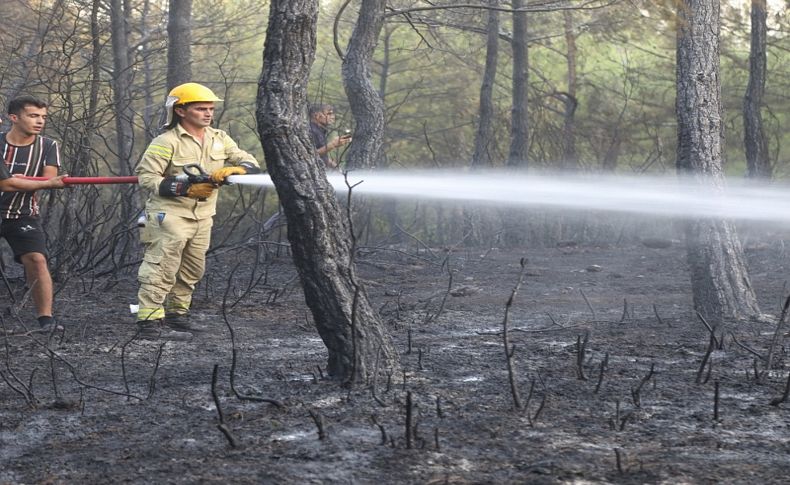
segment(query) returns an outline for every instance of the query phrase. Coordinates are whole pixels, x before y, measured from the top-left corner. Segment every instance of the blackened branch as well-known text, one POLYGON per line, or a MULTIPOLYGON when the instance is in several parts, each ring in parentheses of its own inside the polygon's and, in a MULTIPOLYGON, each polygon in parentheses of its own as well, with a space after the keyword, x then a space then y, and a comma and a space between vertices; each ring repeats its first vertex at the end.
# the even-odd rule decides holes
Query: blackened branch
POLYGON ((240 445, 237 439, 225 422, 220 400, 216 388, 218 376, 218 364, 215 364, 212 373, 211 392, 218 415, 219 422, 217 427, 224 435, 232 448, 236 448, 240 445))
POLYGON ((788 377, 783 394, 780 398, 776 398, 769 403, 773 406, 777 406, 782 403, 786 401, 787 401, 788 397, 790 394, 790 373, 788 373, 788 377))
POLYGON ((523 281, 527 259, 522 257, 520 261, 521 268, 517 282, 512 291, 510 296, 506 302, 505 311, 503 319, 503 340, 510 387, 514 403, 514 407, 517 411, 522 409, 522 404, 520 398, 517 384, 513 359, 515 351, 515 345, 511 345, 509 341, 508 325, 509 321, 510 310, 513 304, 514 300, 523 281))

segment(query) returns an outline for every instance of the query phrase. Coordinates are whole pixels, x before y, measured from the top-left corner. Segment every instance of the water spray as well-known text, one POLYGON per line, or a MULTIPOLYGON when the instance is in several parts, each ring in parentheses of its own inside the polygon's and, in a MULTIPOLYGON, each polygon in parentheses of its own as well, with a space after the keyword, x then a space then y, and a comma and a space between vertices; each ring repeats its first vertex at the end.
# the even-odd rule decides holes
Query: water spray
MULTIPOLYGON (((327 180, 337 192, 346 193, 351 185, 353 194, 419 200, 442 200, 494 206, 612 212, 686 218, 702 217, 786 223, 790 223, 790 187, 776 183, 761 183, 745 180, 728 180, 726 185, 701 182, 699 178, 678 176, 550 175, 487 171, 460 173, 456 171, 352 171, 345 175, 335 172, 327 173, 327 180)), ((136 184, 139 179, 134 176, 110 177, 64 177, 65 185, 136 184)), ((268 174, 231 175, 226 182, 234 184, 269 187, 275 186, 268 174)), ((33 180, 47 180, 47 177, 24 177, 33 180)))
MULTIPOLYGON (((443 200, 494 206, 613 212, 687 218, 700 217, 790 223, 790 187, 782 185, 730 180, 723 186, 705 183, 694 177, 683 178, 679 176, 549 175, 486 171, 461 173, 446 171, 423 171, 407 172, 385 171, 355 171, 347 173, 347 180, 341 173, 328 173, 327 179, 337 192, 346 192, 353 185, 352 194, 405 198, 412 200, 443 200)), ((267 174, 253 175, 235 175, 228 178, 229 183, 272 187, 273 183, 267 174)))

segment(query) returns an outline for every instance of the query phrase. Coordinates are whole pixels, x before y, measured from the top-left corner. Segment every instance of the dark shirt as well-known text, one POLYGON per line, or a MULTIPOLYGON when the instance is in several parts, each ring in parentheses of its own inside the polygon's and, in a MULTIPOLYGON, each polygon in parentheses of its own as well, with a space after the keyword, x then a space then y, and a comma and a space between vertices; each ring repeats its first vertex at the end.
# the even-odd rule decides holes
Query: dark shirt
MULTIPOLYGON (((17 146, 7 143, 5 133, 0 133, 0 153, 2 157, 4 167, 8 173, 27 176, 42 176, 45 166, 60 167, 60 156, 57 141, 38 135, 33 143, 26 146, 17 146)), ((0 216, 4 219, 17 219, 23 216, 38 216, 39 209, 35 192, 0 192, 0 216)))
MULTIPOLYGON (((328 130, 320 125, 311 120, 310 123, 310 135, 313 143, 316 149, 319 149, 327 145, 327 134, 328 130)), ((319 155, 321 159, 325 164, 325 165, 329 166, 329 155, 328 151, 322 155, 319 155)))

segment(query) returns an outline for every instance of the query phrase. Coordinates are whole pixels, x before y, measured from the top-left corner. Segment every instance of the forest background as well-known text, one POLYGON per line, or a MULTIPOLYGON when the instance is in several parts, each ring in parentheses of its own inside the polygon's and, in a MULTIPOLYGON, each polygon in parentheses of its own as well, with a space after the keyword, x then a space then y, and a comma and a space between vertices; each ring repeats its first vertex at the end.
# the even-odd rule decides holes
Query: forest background
MULTIPOLYGON (((674 173, 677 137, 675 107, 675 6, 673 2, 614 1, 610 2, 529 2, 529 17, 528 159, 519 166, 534 169, 624 173, 674 173)), ((23 92, 43 97, 51 104, 47 135, 61 141, 65 172, 75 175, 123 175, 131 173, 146 144, 158 133, 166 94, 168 2, 143 0, 9 2, 1 22, 7 35, 0 39, 0 99, 3 103, 23 92)), ((509 2, 502 2, 498 30, 499 53, 491 93, 490 139, 480 151, 476 138, 481 119, 481 85, 492 80, 485 75, 489 16, 488 3, 446 2, 441 10, 429 2, 392 0, 374 57, 373 81, 385 105, 384 155, 376 168, 418 169, 433 168, 464 170, 471 166, 498 167, 507 166, 513 96, 511 49, 513 29, 509 2)), ((268 14, 268 2, 243 0, 234 2, 195 0, 192 4, 191 80, 209 85, 226 101, 220 105, 216 124, 263 161, 254 113, 268 14)), ((131 266, 138 260, 134 218, 142 202, 135 186, 112 191, 90 186, 66 198, 60 193, 47 200, 49 235, 59 243, 53 252, 53 267, 61 272, 94 270, 98 265, 131 266)), ((721 84, 725 118, 724 168, 729 177, 745 177, 749 172, 744 151, 744 99, 750 75, 750 2, 734 1, 721 4, 721 84)), ((767 3, 765 89, 761 107, 770 178, 783 179, 788 173, 786 121, 788 109, 788 17, 784 2, 767 3)), ((343 87, 340 55, 350 36, 357 17, 355 2, 321 1, 317 51, 308 92, 312 101, 333 103, 338 114, 336 129, 355 129, 343 87)), ((252 237, 278 205, 273 189, 224 191, 216 245, 252 237)), ((454 226, 440 208, 421 208, 421 225, 409 227, 426 243, 443 243, 463 237, 445 230, 454 226)), ((386 236, 407 217, 388 206, 387 216, 366 225, 376 235, 386 236)), ((562 238, 555 231, 539 240, 562 238)))

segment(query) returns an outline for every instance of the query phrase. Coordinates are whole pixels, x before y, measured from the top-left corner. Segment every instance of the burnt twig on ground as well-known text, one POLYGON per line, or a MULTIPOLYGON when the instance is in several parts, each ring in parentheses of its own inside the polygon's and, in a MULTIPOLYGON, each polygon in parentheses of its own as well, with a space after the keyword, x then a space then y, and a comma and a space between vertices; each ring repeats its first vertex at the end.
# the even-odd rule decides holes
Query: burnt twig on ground
POLYGON ((766 371, 770 371, 773 364, 774 354, 776 348, 779 341, 780 333, 788 312, 788 308, 790 305, 790 295, 785 300, 780 317, 777 323, 776 327, 769 349, 766 361, 766 371))
POLYGON ((623 431, 629 419, 633 413, 629 413, 624 415, 621 414, 620 400, 618 399, 615 403, 615 417, 610 419, 610 424, 611 428, 617 431, 623 431))
POLYGON ((618 473, 622 474, 623 472, 622 462, 621 451, 618 447, 614 449, 616 460, 616 466, 618 473))
POLYGON ((377 420, 377 416, 374 414, 375 415, 371 415, 371 419, 374 425, 376 425, 379 429, 381 433, 381 436, 382 440, 380 444, 382 445, 386 445, 388 441, 387 434, 385 429, 383 425, 380 424, 377 420))
POLYGON ((412 396, 412 392, 408 390, 406 397, 406 404, 405 402, 406 410, 405 434, 406 448, 410 450, 413 446, 413 415, 412 396))
MULTIPOLYGON (((101 387, 87 383, 80 378, 74 365, 69 362, 69 361, 46 344, 31 336, 32 341, 43 349, 46 354, 66 366, 72 377, 80 386, 106 393, 120 396, 131 397, 140 400, 144 400, 144 398, 125 392, 121 392, 101 387)), ((158 360, 161 355, 163 345, 159 350, 159 354, 157 357, 157 369, 158 367, 158 360)), ((156 373, 156 367, 151 378, 152 380, 156 373)))
POLYGON ((711 327, 711 326, 707 321, 701 314, 698 310, 696 314, 700 320, 712 336, 716 348, 721 348, 721 346, 718 340, 715 335, 715 329, 711 327))
POLYGON ((35 372, 35 368, 31 375, 30 384, 26 385, 23 381, 18 378, 11 368, 11 353, 4 319, 0 315, 0 326, 2 326, 4 338, 3 341, 5 353, 4 360, 6 371, 0 371, 0 376, 12 390, 22 396, 28 406, 32 408, 36 407, 37 400, 32 391, 32 376, 35 372))
POLYGON ((770 403, 771 406, 777 406, 782 403, 786 401, 790 395, 790 373, 788 373, 788 377, 783 394, 780 398, 773 399, 770 403))
POLYGON ((452 290, 453 280, 453 270, 449 266, 449 252, 446 259, 448 270, 448 283, 447 288, 443 295, 442 299, 438 308, 434 314, 426 311, 426 316, 423 322, 425 324, 427 324, 437 320, 443 312, 448 298, 452 290))
POLYGON ((542 398, 541 403, 532 417, 528 417, 528 421, 531 427, 534 427, 538 420, 545 406, 548 397, 544 394, 542 398))
POLYGON ((549 318, 551 321, 553 325, 561 327, 563 326, 559 325, 550 313, 546 312, 546 314, 549 318))
POLYGON ((510 344, 509 340, 508 327, 510 311, 513 304, 514 300, 523 281, 526 266, 527 258, 521 258, 520 263, 521 269, 516 283, 506 303, 503 321, 503 344, 505 352, 506 362, 510 387, 514 403, 514 408, 518 411, 522 409, 522 405, 519 394, 515 373, 515 368, 513 360, 516 346, 510 344))
POLYGON ((238 392, 235 386, 235 377, 237 362, 237 354, 238 350, 236 346, 235 333, 233 326, 230 323, 227 314, 227 306, 228 296, 232 287, 230 279, 238 267, 239 262, 230 273, 224 296, 222 302, 221 309, 223 320, 229 332, 231 339, 231 354, 232 358, 230 372, 230 386, 233 393, 238 399, 257 402, 266 402, 280 408, 285 407, 282 403, 274 399, 245 395, 238 392))
POLYGON ((621 317, 620 322, 621 323, 625 322, 629 318, 628 303, 626 298, 624 298, 623 301, 623 312, 621 317))
POLYGON ((730 332, 733 341, 736 345, 757 357, 762 361, 766 361, 762 354, 749 347, 744 344, 740 343, 737 339, 734 333, 735 332, 730 332))
POLYGON ((593 321, 594 320, 596 320, 596 315, 595 311, 590 302, 581 288, 580 287, 579 291, 585 302, 591 312, 593 321))
POLYGON ((580 380, 587 380, 584 370, 584 361, 586 353, 586 348, 589 341, 589 332, 585 332, 583 340, 581 335, 577 335, 577 360, 576 358, 578 378, 580 380))
POLYGON ((218 371, 219 365, 215 364, 213 368, 211 386, 211 392, 218 415, 218 422, 217 427, 224 435, 232 448, 237 448, 239 444, 238 440, 232 432, 225 422, 220 400, 216 390, 216 386, 218 377, 218 371))
POLYGON ((138 326, 137 330, 131 338, 124 343, 121 347, 121 363, 122 377, 126 393, 130 394, 127 374, 126 370, 125 359, 126 350, 127 346, 137 338, 142 328, 138 326))
POLYGON ((158 350, 155 362, 155 366, 149 379, 149 390, 148 394, 145 399, 148 400, 153 396, 155 390, 156 382, 156 376, 160 363, 162 354, 166 343, 161 343, 158 350))
POLYGON ((317 428, 318 436, 318 440, 323 440, 327 438, 326 428, 325 424, 325 420, 322 414, 318 411, 310 409, 309 414, 313 420, 317 428))
POLYGON ((713 418, 714 422, 720 422, 719 408, 720 410, 720 384, 717 379, 714 383, 714 401, 713 418))
POLYGON ((377 396, 377 386, 379 370, 379 366, 381 353, 381 346, 379 346, 376 356, 372 378, 372 382, 371 389, 372 396, 381 406, 386 407, 387 405, 384 401, 377 396))
POLYGON ((596 395, 599 391, 603 381, 605 372, 607 370, 608 364, 609 355, 607 351, 604 358, 601 362, 599 370, 599 376, 597 384, 594 392, 596 395))
MULTIPOLYGON (((657 307, 654 303, 653 305, 653 310, 659 324, 663 326, 664 323, 658 312, 657 307)), ((668 320, 666 323, 669 328, 673 328, 672 327, 668 320)))
POLYGON ((697 373, 696 379, 696 383, 698 384, 702 383, 702 375, 704 371, 710 357, 716 345, 717 340, 716 339, 715 334, 711 331, 709 342, 707 349, 697 373))
POLYGON ((51 377, 54 396, 56 401, 59 401, 61 398, 57 382, 57 373, 55 364, 55 360, 50 354, 49 358, 50 364, 50 371, 51 377))
POLYGON ((632 388, 631 392, 634 404, 637 408, 641 408, 641 390, 644 385, 651 379, 654 373, 654 365, 656 364, 651 363, 650 369, 647 375, 646 375, 641 379, 639 384, 636 388, 632 388))

